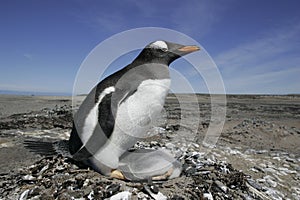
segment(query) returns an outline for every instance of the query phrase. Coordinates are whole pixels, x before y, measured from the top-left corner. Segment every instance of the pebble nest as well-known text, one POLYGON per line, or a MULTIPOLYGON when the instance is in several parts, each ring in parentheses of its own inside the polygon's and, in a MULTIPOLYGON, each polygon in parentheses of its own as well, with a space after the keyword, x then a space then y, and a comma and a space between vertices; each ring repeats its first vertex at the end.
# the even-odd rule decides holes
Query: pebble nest
MULTIPOLYGON (((259 199, 259 196, 249 189, 249 181, 244 173, 234 169, 230 164, 207 158, 201 158, 202 153, 193 151, 194 152, 184 152, 180 159, 183 164, 183 171, 181 177, 175 179, 163 181, 142 183, 138 182, 129 182, 106 177, 90 169, 75 162, 71 159, 61 155, 49 156, 43 158, 31 166, 20 169, 19 173, 15 173, 1 174, 1 187, 0 192, 2 197, 6 199, 71 199, 162 199, 250 199, 259 199), (177 195, 173 191, 179 191, 177 195), (118 198, 118 195, 123 197, 118 198), (126 194, 127 196, 121 196, 126 194)), ((143 143, 143 147, 148 144, 143 143)))

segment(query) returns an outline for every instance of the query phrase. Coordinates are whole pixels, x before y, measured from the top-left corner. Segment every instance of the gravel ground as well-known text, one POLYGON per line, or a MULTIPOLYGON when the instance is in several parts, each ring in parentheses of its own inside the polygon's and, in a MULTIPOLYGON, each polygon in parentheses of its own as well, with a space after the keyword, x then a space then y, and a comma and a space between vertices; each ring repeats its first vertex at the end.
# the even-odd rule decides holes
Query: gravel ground
MULTIPOLYGON (((72 124, 72 112, 77 109, 71 107, 72 102, 70 97, 52 97, 0 95, 0 165, 1 171, 0 178, 0 199, 127 199, 296 199, 300 199, 299 175, 300 151, 300 96, 275 96, 231 95, 227 96, 226 119, 221 135, 213 148, 202 145, 210 124, 212 125, 210 95, 199 95, 195 98, 191 95, 169 95, 161 118, 149 132, 149 138, 136 144, 132 149, 145 148, 166 148, 183 164, 183 171, 181 177, 170 180, 157 182, 135 183, 118 180, 105 177, 81 165, 64 155, 39 155, 30 151, 25 147, 28 141, 61 144, 68 138, 72 124)), ((79 101, 74 105, 78 106, 84 97, 79 97, 79 101)))

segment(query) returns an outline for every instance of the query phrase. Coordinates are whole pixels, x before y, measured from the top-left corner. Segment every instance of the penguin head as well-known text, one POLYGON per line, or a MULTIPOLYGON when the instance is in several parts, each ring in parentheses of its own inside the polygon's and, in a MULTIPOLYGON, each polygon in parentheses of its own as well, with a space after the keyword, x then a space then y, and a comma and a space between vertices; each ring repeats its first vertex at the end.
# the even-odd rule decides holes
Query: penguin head
POLYGON ((169 42, 161 40, 159 40, 149 44, 146 46, 135 60, 141 62, 148 63, 157 63, 169 65, 170 64, 177 59, 187 54, 200 50, 201 49, 197 46, 187 46, 179 44, 169 42))

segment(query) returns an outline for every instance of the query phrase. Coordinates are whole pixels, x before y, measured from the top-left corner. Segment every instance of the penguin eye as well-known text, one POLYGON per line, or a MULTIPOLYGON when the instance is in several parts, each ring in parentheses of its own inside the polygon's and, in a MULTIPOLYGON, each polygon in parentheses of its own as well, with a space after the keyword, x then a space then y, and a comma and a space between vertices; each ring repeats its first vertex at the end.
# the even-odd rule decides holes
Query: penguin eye
POLYGON ((166 48, 162 48, 160 49, 164 52, 167 52, 169 50, 166 48))

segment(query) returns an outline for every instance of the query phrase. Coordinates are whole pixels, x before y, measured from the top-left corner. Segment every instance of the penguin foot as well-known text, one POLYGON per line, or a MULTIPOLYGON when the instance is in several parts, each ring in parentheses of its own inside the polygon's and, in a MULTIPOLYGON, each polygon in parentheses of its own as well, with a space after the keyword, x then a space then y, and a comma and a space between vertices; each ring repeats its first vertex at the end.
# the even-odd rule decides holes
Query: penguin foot
POLYGON ((161 175, 152 177, 152 180, 155 181, 167 180, 173 173, 174 169, 172 168, 170 168, 166 173, 161 175))
MULTIPOLYGON (((150 181, 158 181, 167 180, 172 174, 174 170, 173 168, 170 168, 166 173, 158 176, 149 177, 150 181)), ((122 180, 128 180, 123 174, 120 170, 112 170, 112 171, 110 175, 111 178, 114 178, 122 180)))
POLYGON ((126 180, 126 179, 122 172, 116 169, 117 170, 112 170, 110 176, 112 178, 116 178, 122 180, 126 180))

